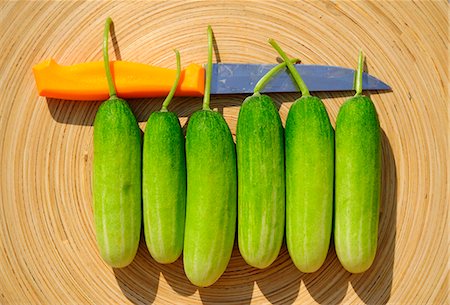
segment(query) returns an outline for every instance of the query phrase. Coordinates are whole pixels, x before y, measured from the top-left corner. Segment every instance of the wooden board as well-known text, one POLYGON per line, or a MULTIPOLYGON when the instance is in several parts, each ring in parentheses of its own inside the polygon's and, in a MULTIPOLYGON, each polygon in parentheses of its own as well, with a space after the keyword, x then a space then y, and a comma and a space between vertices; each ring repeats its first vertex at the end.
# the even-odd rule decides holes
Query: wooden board
MULTIPOLYGON (((0 199, 0 304, 205 304, 224 303, 247 304, 448 304, 448 205, 449 199, 448 162, 448 1, 311 2, 245 1, 174 2, 112 1, 61 2, 57 1, 0 1, 0 199), (123 269, 112 269, 103 262, 97 252, 93 227, 91 183, 93 120, 100 102, 80 102, 45 99, 37 95, 31 68, 35 64, 52 56, 63 65, 100 60, 103 26, 106 16, 113 17, 119 52, 110 57, 175 68, 173 48, 180 49, 183 65, 206 62, 206 25, 212 24, 217 44, 216 59, 225 62, 274 63, 277 55, 266 40, 274 37, 290 56, 300 57, 304 63, 334 65, 354 68, 359 48, 366 52, 368 72, 392 85, 392 92, 372 95, 383 129, 383 177, 379 248, 373 267, 364 274, 352 275, 342 268, 332 247, 323 268, 312 274, 303 274, 295 268, 284 245, 278 258, 269 269, 259 270, 246 266, 236 247, 228 268, 220 280, 210 288, 198 289, 189 283, 184 273, 181 259, 170 265, 158 265, 150 256, 143 241, 133 264, 123 269)), ((238 111, 244 95, 212 98, 212 106, 222 111, 234 134, 238 111)), ((162 99, 139 99, 130 102, 143 130, 150 113, 160 107, 162 99)), ((199 98, 176 98, 170 108, 180 116, 182 124, 202 104, 199 98)), ((339 107, 353 92, 321 93, 334 125, 339 107)), ((292 101, 300 94, 273 94, 284 121, 292 101)))

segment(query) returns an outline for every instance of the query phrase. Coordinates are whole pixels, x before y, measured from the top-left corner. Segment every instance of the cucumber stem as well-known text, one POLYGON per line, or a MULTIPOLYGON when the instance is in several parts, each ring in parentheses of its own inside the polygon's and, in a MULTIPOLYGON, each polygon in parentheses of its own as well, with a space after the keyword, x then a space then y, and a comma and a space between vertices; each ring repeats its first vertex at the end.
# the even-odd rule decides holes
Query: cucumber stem
POLYGON ((358 62, 358 66, 356 72, 355 71, 354 87, 356 91, 356 92, 355 96, 359 96, 362 95, 363 78, 364 60, 364 56, 362 50, 359 51, 358 62))
POLYGON ((290 61, 286 54, 280 47, 276 42, 274 39, 269 39, 269 42, 275 50, 276 50, 286 63, 288 68, 292 75, 302 94, 302 96, 310 96, 309 90, 298 72, 290 61))
POLYGON ((208 43, 208 56, 206 72, 205 88, 204 92, 203 105, 203 110, 211 110, 210 107, 210 90, 211 86, 212 70, 212 58, 213 40, 212 29, 210 25, 209 24, 207 29, 208 43))
POLYGON ((169 93, 165 99, 162 105, 161 112, 168 112, 167 108, 173 97, 177 88, 179 81, 181 73, 181 68, 180 55, 179 51, 175 49, 174 51, 176 55, 176 62, 177 66, 175 80, 173 84, 169 93))
MULTIPOLYGON (((284 68, 286 67, 286 62, 283 61, 283 62, 277 65, 267 72, 257 83, 254 88, 254 94, 259 93, 274 76, 284 68)), ((299 59, 297 58, 296 58, 288 60, 294 63, 299 61, 299 59)))
POLYGON ((112 19, 109 16, 106 20, 105 24, 103 42, 103 54, 104 64, 109 91, 110 98, 115 98, 118 96, 117 95, 114 82, 112 76, 110 68, 109 58, 108 51, 108 44, 110 28, 112 23, 112 19))

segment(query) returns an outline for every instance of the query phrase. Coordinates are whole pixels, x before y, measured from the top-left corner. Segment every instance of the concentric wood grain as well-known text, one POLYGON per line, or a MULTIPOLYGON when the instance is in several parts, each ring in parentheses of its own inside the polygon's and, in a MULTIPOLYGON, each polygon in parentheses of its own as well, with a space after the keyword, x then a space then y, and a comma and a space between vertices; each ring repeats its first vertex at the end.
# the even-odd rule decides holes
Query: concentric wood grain
MULTIPOLYGON (((448 304, 448 205, 450 191, 448 177, 448 1, 281 2, 271 1, 186 2, 100 1, 71 2, 47 1, 0 1, 0 272, 0 304, 205 304, 224 303, 247 304, 448 304), (379 114, 383 135, 383 179, 379 242, 379 249, 373 267, 362 275, 351 275, 340 266, 332 246, 323 267, 314 274, 303 274, 294 267, 284 246, 278 258, 269 269, 258 270, 246 265, 236 247, 227 270, 216 284, 208 288, 198 289, 189 283, 184 273, 181 259, 170 265, 158 265, 150 256, 142 240, 135 262, 125 269, 112 269, 103 262, 97 252, 93 227, 91 181, 93 122, 99 102, 62 101, 37 97, 31 66, 50 57, 65 65, 101 59, 102 26, 107 15, 114 19, 117 44, 116 58, 175 68, 173 48, 180 49, 183 65, 206 62, 206 25, 212 24, 217 45, 216 59, 225 62, 275 62, 276 54, 267 42, 268 37, 274 37, 290 56, 300 57, 304 63, 324 64, 354 67, 358 50, 362 48, 367 56, 368 72, 392 85, 393 92, 371 94, 379 114)), ((234 133, 240 104, 245 96, 213 97, 212 105, 222 112, 234 133)), ((200 108, 201 98, 176 98, 171 106, 184 125, 189 115, 200 108)), ((150 113, 160 108, 161 98, 130 101, 143 129, 150 113)), ((322 94, 333 124, 340 106, 352 92, 322 94)), ((284 122, 296 94, 273 94, 284 122)))

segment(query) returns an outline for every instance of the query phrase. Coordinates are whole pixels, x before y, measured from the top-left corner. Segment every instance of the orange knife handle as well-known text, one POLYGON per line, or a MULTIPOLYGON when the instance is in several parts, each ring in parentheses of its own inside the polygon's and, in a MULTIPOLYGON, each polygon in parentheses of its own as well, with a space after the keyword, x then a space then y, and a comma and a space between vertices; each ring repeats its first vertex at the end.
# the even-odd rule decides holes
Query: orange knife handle
MULTIPOLYGON (((104 69, 103 62, 94 62, 84 63, 68 66, 63 66, 50 59, 35 65, 33 71, 39 95, 46 97, 71 100, 105 100, 109 98, 108 87, 104 69)), ((124 98, 165 97, 168 93, 175 80, 176 70, 164 68, 138 63, 119 61, 112 61, 110 65, 118 96, 124 98)), ((203 66, 195 64, 189 64, 182 72, 175 96, 203 96, 204 91, 205 73, 203 66)))

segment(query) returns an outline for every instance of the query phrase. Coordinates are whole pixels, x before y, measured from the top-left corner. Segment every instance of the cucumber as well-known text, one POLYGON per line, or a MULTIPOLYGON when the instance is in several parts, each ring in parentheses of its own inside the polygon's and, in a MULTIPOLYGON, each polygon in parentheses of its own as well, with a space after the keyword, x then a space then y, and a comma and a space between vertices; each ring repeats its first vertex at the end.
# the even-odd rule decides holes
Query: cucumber
POLYGON ((321 267, 325 260, 328 252, 331 237, 333 208, 334 168, 334 132, 324 105, 319 98, 311 96, 301 77, 292 65, 287 61, 287 57, 274 40, 269 41, 284 59, 291 73, 302 92, 302 97, 294 102, 289 111, 286 123, 285 137, 286 161, 286 240, 289 253, 294 263, 299 270, 306 273, 315 272, 321 267))
POLYGON ((328 252, 331 235, 333 208, 334 151, 334 132, 324 105, 319 98, 311 96, 303 96, 294 103, 290 108, 286 122, 286 159, 287 219, 286 230, 288 251, 298 269, 304 272, 313 272, 320 268, 324 261, 328 252))
POLYGON ((94 123, 94 146, 93 179, 94 217, 97 240, 101 256, 110 266, 118 268, 128 265, 133 259, 137 251, 140 237, 141 212, 141 134, 136 120, 126 101, 119 99, 111 99, 102 103, 97 112, 94 123))
POLYGON ((105 40, 104 57, 107 76, 110 87, 110 99, 102 103, 97 112, 94 123, 93 191, 95 227, 97 242, 101 257, 111 266, 118 268, 128 265, 134 258, 139 244, 141 221, 141 132, 135 117, 126 101, 122 99, 117 98, 109 69, 109 62, 107 54, 107 44, 109 28, 112 21, 108 17, 105 27, 105 40))
POLYGON ((360 53, 358 69, 359 73, 356 86, 357 92, 355 96, 344 103, 338 113, 336 124, 336 171, 335 194, 335 215, 334 236, 336 252, 341 263, 347 271, 354 273, 363 272, 370 268, 374 260, 377 246, 381 176, 381 140, 380 127, 376 110, 374 105, 370 98, 361 95, 362 87, 362 53, 360 53))
POLYGON ((189 120, 186 137, 187 192, 185 236, 183 253, 184 269, 187 277, 194 285, 205 287, 213 284, 224 272, 230 259, 233 247, 236 227, 237 193, 236 158, 235 147, 229 127, 220 113, 210 110, 209 105, 212 53, 212 29, 208 26, 208 60, 205 93, 203 104, 203 109, 194 113, 189 120))
MULTIPOLYGON (((266 95, 259 95, 261 85, 257 84, 253 95, 246 98, 241 106, 237 123, 236 141, 238 172, 238 244, 241 255, 248 264, 257 268, 265 268, 272 264, 279 254, 284 235, 285 215, 285 175, 284 152, 284 135, 282 123, 279 114, 270 97, 266 95)), ((262 80, 266 77, 271 77, 274 73, 270 71, 262 80)), ((281 67, 286 67, 284 62, 281 67)))
POLYGON ((143 210, 144 230, 147 247, 151 255, 157 262, 166 264, 176 261, 181 254, 183 248, 186 196, 186 178, 185 143, 183 133, 177 116, 172 112, 168 112, 167 108, 178 85, 180 77, 180 59, 179 52, 175 50, 177 61, 177 73, 175 81, 169 94, 164 102, 160 111, 152 113, 148 120, 144 134, 143 157, 143 210))

